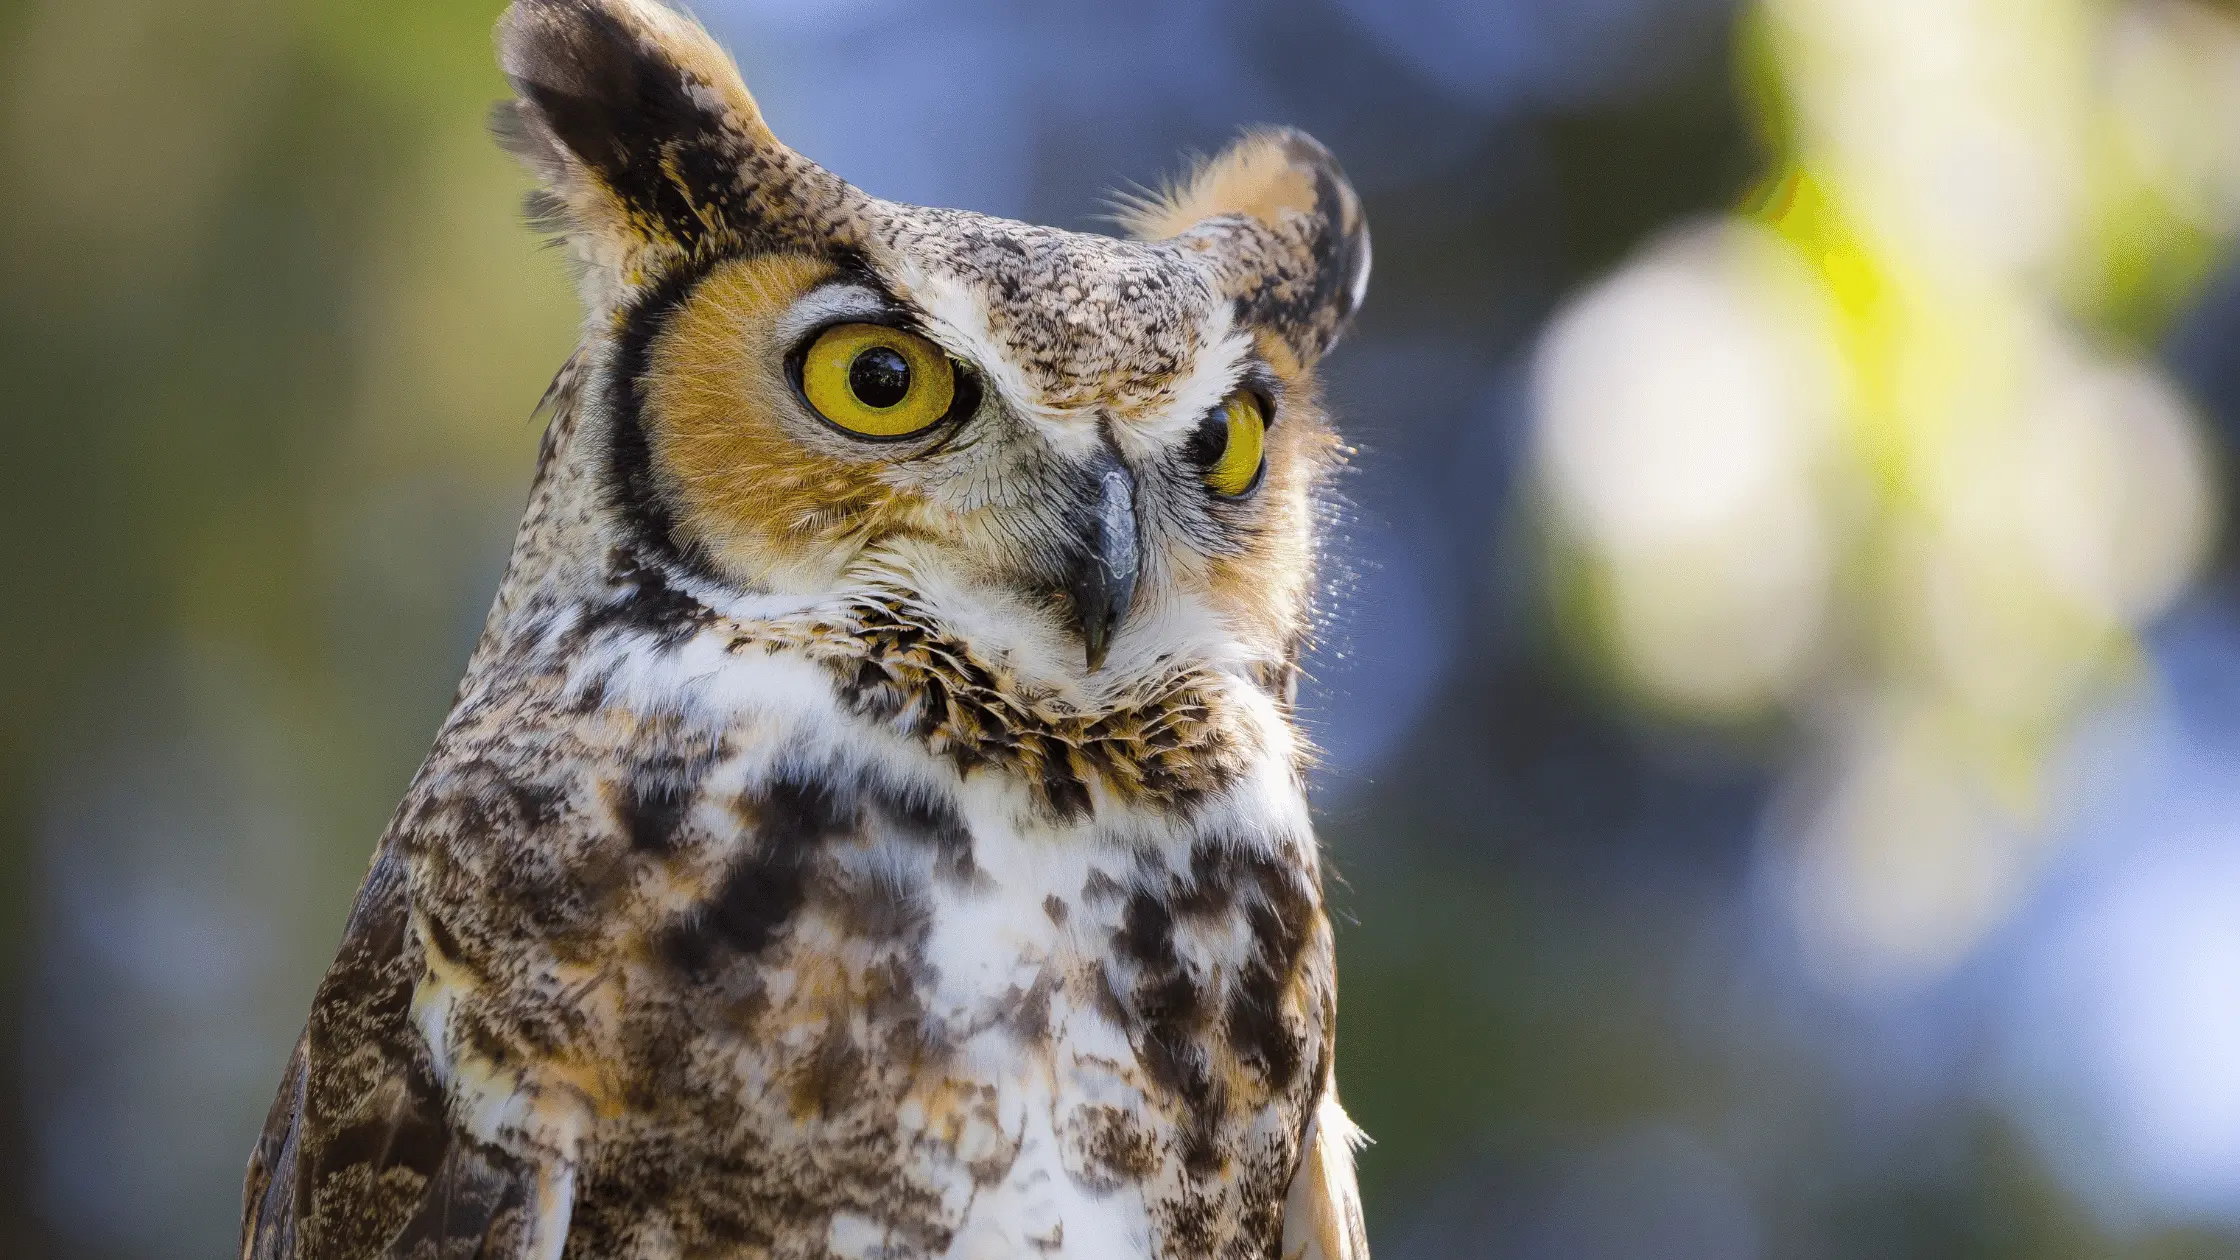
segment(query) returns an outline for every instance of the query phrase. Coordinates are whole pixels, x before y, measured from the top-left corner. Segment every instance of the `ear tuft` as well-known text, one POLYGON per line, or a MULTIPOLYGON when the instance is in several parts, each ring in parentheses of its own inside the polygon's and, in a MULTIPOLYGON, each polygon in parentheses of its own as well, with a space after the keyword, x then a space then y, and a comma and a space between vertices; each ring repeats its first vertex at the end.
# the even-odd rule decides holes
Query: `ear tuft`
POLYGON ((531 213, 557 222, 581 255, 606 274, 645 276, 674 260, 738 246, 809 247, 830 229, 840 183, 787 149, 770 133, 730 58, 701 26, 653 0, 515 0, 498 25, 499 60, 518 97, 500 105, 492 123, 501 143, 538 173, 547 191, 531 213), (828 206, 824 222, 809 222, 808 204, 828 206))
POLYGON ((1245 319, 1270 327, 1309 363, 1327 351, 1365 298, 1371 260, 1370 239, 1362 204, 1333 155, 1310 136, 1288 127, 1250 130, 1219 156, 1199 163, 1187 177, 1158 196, 1124 199, 1117 218, 1130 235, 1143 240, 1181 239, 1215 256, 1245 319))
POLYGON ((1303 133, 1288 129, 1255 129, 1247 132, 1217 157, 1198 159, 1186 177, 1172 182, 1157 196, 1126 199, 1119 217, 1122 227, 1139 240, 1163 239, 1182 234, 1204 220, 1223 214, 1246 214, 1276 228, 1287 210, 1310 214, 1315 208, 1315 158, 1336 165, 1321 146, 1303 133))

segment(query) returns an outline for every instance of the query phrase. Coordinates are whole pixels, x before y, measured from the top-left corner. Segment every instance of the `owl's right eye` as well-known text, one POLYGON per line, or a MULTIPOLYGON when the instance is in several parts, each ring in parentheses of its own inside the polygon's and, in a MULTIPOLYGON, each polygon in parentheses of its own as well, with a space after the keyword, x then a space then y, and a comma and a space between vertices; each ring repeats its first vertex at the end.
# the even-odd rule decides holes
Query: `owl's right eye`
POLYGON ((851 323, 827 328, 814 339, 800 361, 799 382, 803 396, 823 419, 856 436, 878 440, 905 438, 926 430, 949 415, 959 392, 955 364, 932 342, 905 330, 877 324, 851 323))

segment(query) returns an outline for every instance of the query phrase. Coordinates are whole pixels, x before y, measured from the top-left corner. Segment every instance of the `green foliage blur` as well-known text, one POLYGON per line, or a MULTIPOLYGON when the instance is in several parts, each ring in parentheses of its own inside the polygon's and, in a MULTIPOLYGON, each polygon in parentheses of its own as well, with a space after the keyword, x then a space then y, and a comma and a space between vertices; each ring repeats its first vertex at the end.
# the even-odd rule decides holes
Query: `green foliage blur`
MULTIPOLYGON (((458 610, 487 599, 538 441, 528 412, 573 341, 575 303, 560 262, 520 221, 525 178, 484 136, 485 109, 505 91, 489 51, 498 3, 63 0, 0 8, 0 381, 7 381, 0 425, 0 655, 11 663, 0 683, 0 1008, 14 1028, 41 908, 33 845, 43 783, 83 749, 85 708, 118 702, 150 656, 183 657, 282 735, 276 756, 302 784, 300 929, 268 1001, 299 1021, 372 843, 439 719, 474 628, 458 610)), ((28 1124, 10 1053, 0 1076, 0 1254, 65 1255, 33 1209, 28 1124)), ((254 1132, 251 1119, 205 1139, 238 1167, 254 1132)), ((248 1070, 275 1080, 287 1046, 274 1041, 248 1070)))

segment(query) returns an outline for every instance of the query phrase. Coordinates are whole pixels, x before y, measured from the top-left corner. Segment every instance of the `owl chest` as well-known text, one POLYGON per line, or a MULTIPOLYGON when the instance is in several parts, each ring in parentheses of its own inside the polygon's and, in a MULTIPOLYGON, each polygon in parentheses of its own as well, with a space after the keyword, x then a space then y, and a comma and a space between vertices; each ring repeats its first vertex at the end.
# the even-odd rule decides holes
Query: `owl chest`
POLYGON ((799 901, 773 926, 765 892, 732 911, 716 905, 652 933, 643 1002, 624 1019, 620 1059, 647 1063, 663 1086, 618 1125, 617 1161, 697 1159, 696 1199, 721 1186, 721 1203, 680 1209, 703 1225, 730 1212, 770 1213, 753 1227, 837 1256, 1025 1254, 1029 1249, 1090 1255, 1262 1254, 1281 1226, 1278 1213, 1328 1028, 1314 977, 1317 911, 1298 903, 1296 932, 1249 874, 1219 889, 1175 876, 1163 859, 981 828, 951 850, 934 837, 895 833, 906 811, 883 815, 824 848, 802 872, 799 901))
POLYGON ((1020 806, 1026 798, 993 772, 968 774, 846 722, 816 719, 721 730, 636 722, 529 759, 505 722, 462 732, 405 822, 431 970, 416 1007, 454 1081, 488 1081, 579 1114, 584 1188, 571 1241, 587 1254, 966 1255, 1068 1252, 1093 1256, 1268 1255, 1307 1116, 1325 1077, 1332 1008, 1330 941, 1302 807, 1220 824, 1182 813, 1153 826, 1094 817, 1063 826, 1020 806))

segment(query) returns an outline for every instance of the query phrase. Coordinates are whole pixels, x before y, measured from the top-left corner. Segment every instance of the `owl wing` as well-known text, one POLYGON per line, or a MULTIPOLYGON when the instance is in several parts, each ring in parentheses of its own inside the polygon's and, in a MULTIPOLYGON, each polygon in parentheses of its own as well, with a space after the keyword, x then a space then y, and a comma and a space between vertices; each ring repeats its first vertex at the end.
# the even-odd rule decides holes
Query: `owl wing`
POLYGON ((242 1260, 296 1255, 293 1204, 296 1189, 297 1146, 304 1095, 303 1083, 307 1054, 307 1037, 300 1036, 250 1162, 244 1185, 242 1260))
POLYGON ((1355 1171, 1354 1152, 1367 1139, 1338 1104, 1334 1085, 1326 1085, 1304 1142, 1301 1163, 1288 1192, 1282 1246, 1283 1260, 1368 1260, 1369 1254, 1355 1171))
POLYGON ((408 947, 408 901, 402 860, 385 847, 362 885, 335 962, 321 985, 250 1164, 244 1191, 243 1260, 489 1260, 525 1254, 537 1205, 536 1171, 522 1160, 459 1133, 447 1117, 444 1094, 409 1010, 418 965, 408 947))

